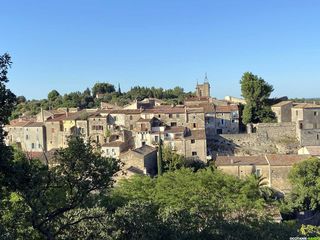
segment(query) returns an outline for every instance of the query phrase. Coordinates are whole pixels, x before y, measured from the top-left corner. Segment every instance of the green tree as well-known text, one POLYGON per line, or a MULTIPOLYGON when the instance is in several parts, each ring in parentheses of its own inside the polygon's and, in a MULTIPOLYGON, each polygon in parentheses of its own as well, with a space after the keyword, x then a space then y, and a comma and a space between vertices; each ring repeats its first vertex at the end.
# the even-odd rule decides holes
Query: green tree
POLYGON ((48 95, 48 99, 50 102, 54 102, 60 95, 58 91, 57 90, 53 90, 49 92, 48 95))
POLYGON ((289 203, 288 203, 293 209, 301 211, 312 210, 320 210, 320 162, 318 158, 311 158, 307 160, 294 165, 291 170, 289 175, 289 179, 292 186, 292 190, 290 194, 288 199, 289 203))
MULTIPOLYGON (((11 168, 6 172, 6 185, 11 192, 15 194, 19 200, 14 203, 19 206, 12 208, 14 214, 24 221, 23 229, 32 229, 34 234, 38 234, 41 238, 50 239, 71 239, 78 228, 87 222, 98 221, 105 216, 105 211, 99 210, 99 199, 113 185, 113 176, 119 169, 119 162, 114 159, 101 157, 92 147, 89 143, 84 143, 82 139, 78 137, 74 137, 70 139, 67 149, 58 150, 54 160, 60 164, 51 168, 37 161, 27 159, 24 154, 19 154, 11 164, 11 168)), ((2 222, 8 219, 6 214, 2 222)), ((15 235, 17 230, 11 228, 15 235)), ((6 225, 10 226, 10 222, 6 225)))
MULTIPOLYGON (((286 225, 272 223, 268 204, 261 195, 259 188, 259 180, 253 177, 241 180, 211 168, 204 169, 194 172, 190 169, 183 168, 171 172, 167 172, 153 179, 146 176, 137 176, 131 179, 123 180, 113 191, 112 195, 118 204, 119 208, 125 207, 126 211, 121 215, 129 215, 128 222, 123 219, 114 225, 114 229, 122 229, 118 234, 118 240, 128 237, 126 229, 137 236, 152 232, 158 232, 153 227, 147 228, 150 222, 158 224, 159 228, 164 233, 167 239, 271 239, 285 239, 292 235, 293 228, 286 225), (155 217, 151 216, 139 207, 144 205, 147 203, 155 217), (146 225, 140 226, 142 219, 147 219, 146 225), (128 210, 129 205, 132 209, 141 209, 132 212, 128 210), (131 214, 139 216, 134 218, 131 214), (134 229, 136 223, 139 227, 134 229)), ((152 239, 162 239, 159 235, 152 239)))
POLYGON ((109 83, 97 83, 93 86, 92 91, 92 95, 95 96, 97 95, 95 94, 102 94, 115 92, 115 88, 114 85, 113 85, 109 83))
POLYGON ((244 124, 250 123, 267 122, 273 121, 275 117, 270 107, 267 102, 273 90, 273 87, 260 77, 249 72, 245 72, 240 80, 241 88, 242 95, 246 101, 246 105, 245 105, 243 113, 242 120, 244 124))
MULTIPOLYGON (((3 126, 8 123, 9 118, 14 107, 16 103, 16 96, 8 89, 7 89, 5 84, 8 82, 7 74, 8 70, 11 65, 11 59, 10 55, 6 53, 0 57, 0 185, 4 174, 6 171, 7 160, 12 156, 10 148, 6 147, 4 140, 5 134, 3 130, 3 126)), ((1 194, 1 188, 0 193, 1 194)))

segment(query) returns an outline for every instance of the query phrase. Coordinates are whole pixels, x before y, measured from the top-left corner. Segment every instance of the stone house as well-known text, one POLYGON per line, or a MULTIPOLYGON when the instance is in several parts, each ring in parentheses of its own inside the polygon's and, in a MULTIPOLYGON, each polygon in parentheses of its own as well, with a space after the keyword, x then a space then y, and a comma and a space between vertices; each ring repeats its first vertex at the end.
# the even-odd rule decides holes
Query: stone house
POLYGON ((151 176, 155 176, 157 173, 157 149, 153 147, 146 145, 143 146, 132 150, 130 150, 120 154, 120 158, 121 160, 124 164, 123 171, 126 173, 124 174, 132 172, 140 174, 146 174, 151 176))
POLYGON ((305 103, 301 104, 299 104, 294 106, 292 109, 292 121, 296 123, 296 126, 297 136, 300 142, 301 146, 311 146, 320 145, 320 105, 305 103))
POLYGON ((292 112, 293 102, 291 101, 282 101, 278 103, 271 106, 272 111, 274 112, 276 117, 277 117, 277 121, 278 123, 285 122, 291 122, 292 120, 292 115, 291 117, 292 112))
POLYGON ((24 130, 24 126, 31 122, 30 120, 20 119, 17 119, 10 121, 10 124, 5 126, 4 129, 7 133, 7 135, 5 139, 7 145, 15 145, 23 150, 25 149, 25 145, 24 138, 25 140, 24 130))
POLYGON ((89 138, 94 142, 98 144, 103 144, 107 142, 107 138, 110 133, 111 123, 109 115, 106 113, 98 112, 94 114, 88 117, 88 118, 89 138))
POLYGON ((46 141, 46 132, 44 124, 40 122, 32 122, 30 123, 29 123, 23 127, 24 131, 24 140, 23 142, 24 146, 22 149, 27 152, 45 152, 47 151, 46 146, 47 146, 46 141))
POLYGON ((216 159, 215 164, 217 168, 228 174, 236 176, 240 178, 253 174, 264 177, 268 186, 274 189, 283 193, 286 193, 290 191, 291 187, 288 177, 289 172, 293 165, 304 160, 308 159, 311 155, 300 155, 270 154, 265 155, 257 156, 218 156, 216 159))
POLYGON ((113 142, 109 142, 102 145, 101 148, 102 156, 115 158, 119 159, 120 158, 120 154, 126 150, 127 150, 128 147, 126 142, 120 141, 111 141, 113 142))
POLYGON ((206 134, 209 139, 215 138, 214 137, 218 134, 234 134, 239 133, 239 110, 238 105, 229 105, 221 106, 223 105, 215 106, 210 105, 212 106, 208 106, 204 107, 205 111, 205 124, 206 134))

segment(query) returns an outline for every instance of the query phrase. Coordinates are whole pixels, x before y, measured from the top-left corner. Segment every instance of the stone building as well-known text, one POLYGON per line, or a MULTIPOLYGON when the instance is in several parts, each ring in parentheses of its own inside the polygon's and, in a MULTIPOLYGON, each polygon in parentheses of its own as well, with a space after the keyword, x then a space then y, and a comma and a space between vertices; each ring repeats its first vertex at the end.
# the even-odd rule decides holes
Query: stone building
POLYGON ((267 154, 268 155, 254 156, 218 156, 216 159, 215 164, 217 168, 228 174, 236 176, 240 178, 253 174, 265 178, 265 182, 270 187, 274 189, 283 193, 286 193, 290 191, 291 187, 288 177, 289 172, 293 165, 309 158, 311 155, 295 155, 267 154))
POLYGON ((126 150, 127 150, 127 143, 122 141, 111 141, 113 142, 109 142, 102 145, 101 148, 102 156, 115 158, 119 159, 120 158, 120 154, 126 150))
POLYGON ((46 140, 46 132, 44 124, 40 122, 31 122, 24 126, 24 145, 23 150, 27 152, 46 152, 46 145, 47 147, 46 140))
POLYGON ((24 132, 24 126, 31 122, 30 120, 20 119, 17 119, 10 121, 10 124, 5 126, 4 129, 7 133, 6 139, 5 140, 7 145, 15 145, 23 150, 25 149, 25 145, 24 140, 25 139, 24 132))
POLYGON ((320 144, 320 105, 305 103, 303 104, 299 104, 295 105, 292 109, 292 121, 296 123, 296 126, 297 136, 300 142, 301 146, 315 146, 315 145, 319 146, 320 144))
POLYGON ((210 85, 208 81, 207 75, 205 75, 205 79, 203 84, 198 84, 197 82, 196 89, 196 96, 199 97, 210 97, 210 85))
POLYGON ((142 146, 133 150, 130 150, 120 154, 120 158, 124 165, 122 172, 123 171, 125 175, 131 175, 134 173, 142 174, 146 174, 152 176, 156 175, 157 173, 157 149, 153 147, 146 145, 142 146))
POLYGON ((284 122, 291 122, 292 120, 291 114, 291 110, 293 106, 293 102, 291 101, 283 101, 273 105, 272 106, 271 108, 277 118, 277 122, 279 123, 284 122))
POLYGON ((239 110, 238 105, 229 105, 225 106, 214 106, 213 108, 213 112, 208 112, 206 115, 206 121, 207 125, 206 126, 207 133, 210 137, 213 134, 234 134, 239 133, 239 110))

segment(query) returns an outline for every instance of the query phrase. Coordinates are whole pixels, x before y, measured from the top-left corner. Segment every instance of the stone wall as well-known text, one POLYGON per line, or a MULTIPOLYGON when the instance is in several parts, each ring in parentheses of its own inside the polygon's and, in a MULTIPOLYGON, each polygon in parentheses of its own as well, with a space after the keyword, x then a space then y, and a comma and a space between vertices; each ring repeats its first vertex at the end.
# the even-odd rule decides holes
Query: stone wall
POLYGON ((293 154, 297 153, 300 146, 298 139, 297 141, 295 125, 294 123, 265 123, 263 124, 255 124, 253 127, 255 132, 247 134, 226 134, 216 135, 213 140, 208 141, 208 146, 209 152, 214 158, 218 155, 233 155, 240 156, 251 155, 272 154, 276 153, 283 154, 293 154))

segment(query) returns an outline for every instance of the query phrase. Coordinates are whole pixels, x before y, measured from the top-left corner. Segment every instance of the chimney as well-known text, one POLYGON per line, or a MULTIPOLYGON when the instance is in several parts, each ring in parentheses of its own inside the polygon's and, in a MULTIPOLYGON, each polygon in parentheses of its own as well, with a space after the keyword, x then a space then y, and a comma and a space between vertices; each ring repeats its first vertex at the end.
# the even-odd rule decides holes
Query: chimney
POLYGON ((69 115, 69 108, 66 108, 66 117, 70 116, 69 115))
POLYGON ((231 164, 234 164, 234 160, 231 158, 230 160, 231 164))
POLYGON ((41 109, 41 121, 44 122, 44 114, 42 106, 41 109))

